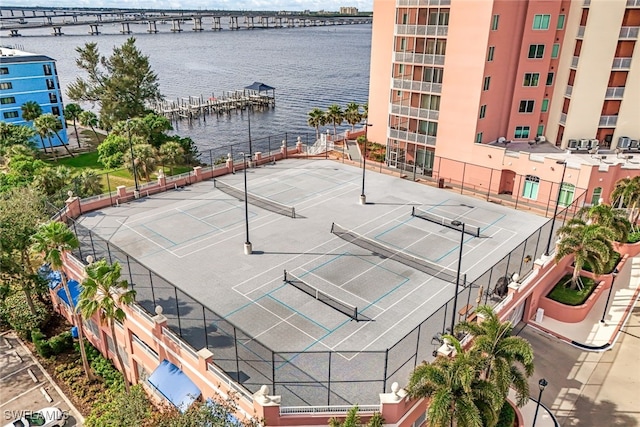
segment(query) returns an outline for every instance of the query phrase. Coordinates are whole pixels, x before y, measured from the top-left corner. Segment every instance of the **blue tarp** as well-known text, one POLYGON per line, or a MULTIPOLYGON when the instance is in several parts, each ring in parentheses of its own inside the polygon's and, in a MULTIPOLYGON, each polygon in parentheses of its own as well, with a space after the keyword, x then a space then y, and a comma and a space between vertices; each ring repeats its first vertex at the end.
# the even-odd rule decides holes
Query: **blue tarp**
POLYGON ((149 383, 182 412, 186 411, 192 403, 195 400, 200 396, 201 392, 195 384, 176 366, 165 359, 160 364, 148 379, 149 383))
MULTIPOLYGON (((82 290, 82 288, 79 282, 75 280, 71 279, 67 283, 71 296, 73 300, 73 307, 77 307, 79 296, 82 290)), ((61 285, 56 294, 69 306, 69 303, 67 295, 64 289, 61 285)))
POLYGON ((47 281, 50 289, 55 289, 61 282, 61 277, 59 271, 55 271, 50 268, 49 264, 43 264, 38 270, 38 275, 47 281))

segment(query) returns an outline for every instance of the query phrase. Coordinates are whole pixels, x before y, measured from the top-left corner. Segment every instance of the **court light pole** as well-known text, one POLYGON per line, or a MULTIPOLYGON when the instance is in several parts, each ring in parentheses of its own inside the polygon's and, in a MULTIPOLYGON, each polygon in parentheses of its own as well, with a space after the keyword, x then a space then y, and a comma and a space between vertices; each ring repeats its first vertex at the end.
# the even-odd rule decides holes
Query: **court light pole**
POLYGON ((365 185, 366 160, 367 150, 367 143, 368 127, 373 125, 368 123, 367 119, 365 119, 364 128, 365 126, 365 136, 363 158, 363 166, 362 183, 362 187, 361 194, 359 200, 359 204, 364 205, 366 204, 365 185))
POLYGON ((555 163, 563 165, 563 170, 561 180, 559 184, 559 187, 556 199, 556 203, 553 216, 547 244, 544 255, 549 257, 551 244, 552 241, 556 218, 558 211, 562 189, 562 185, 564 180, 567 164, 567 162, 563 160, 559 160, 555 163))
POLYGON ((139 198, 139 186, 137 177, 137 173, 134 154, 132 141, 130 129, 130 119, 126 120, 127 129, 128 141, 130 149, 131 160, 134 180, 135 186, 134 194, 134 198, 139 198))
POLYGON ((619 273, 618 269, 616 267, 612 273, 612 280, 611 285, 609 289, 607 298, 605 304, 605 305, 600 322, 600 323, 604 325, 605 323, 605 318, 607 311, 607 309, 610 299, 616 278, 619 273))
POLYGON ((539 394, 535 412, 533 422, 531 427, 535 427, 538 413, 540 405, 541 397, 544 390, 548 384, 547 380, 543 378, 541 379, 540 379, 538 383, 539 385, 539 394))
POLYGON ((249 155, 251 159, 253 155, 252 147, 251 130, 250 113, 251 115, 251 103, 249 102, 247 110, 248 126, 248 141, 249 155))
POLYGON ((451 334, 454 335, 454 329, 456 317, 457 305, 457 299, 458 295, 461 270, 461 265, 463 250, 464 239, 465 229, 465 223, 458 220, 455 220, 450 223, 457 227, 461 227, 461 235, 459 252, 457 268, 455 290, 453 305, 453 309, 451 325, 451 334))
POLYGON ((245 225, 246 237, 244 245, 244 254, 248 255, 252 254, 252 245, 249 238, 249 223, 248 210, 248 206, 247 175, 247 153, 241 153, 243 157, 243 161, 244 189, 244 194, 245 216, 245 225))

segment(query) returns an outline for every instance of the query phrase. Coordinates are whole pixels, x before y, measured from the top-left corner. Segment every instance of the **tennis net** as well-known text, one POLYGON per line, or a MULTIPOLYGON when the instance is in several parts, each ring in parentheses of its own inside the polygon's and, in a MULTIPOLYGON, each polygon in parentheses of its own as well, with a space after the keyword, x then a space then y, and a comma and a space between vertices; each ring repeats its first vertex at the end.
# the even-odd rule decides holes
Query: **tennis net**
POLYGON ((308 284, 284 269, 284 281, 316 299, 317 300, 346 315, 354 320, 359 320, 357 308, 323 292, 316 288, 308 284))
MULTIPOLYGON (((412 207, 412 211, 411 215, 419 218, 439 224, 443 226, 457 230, 462 232, 462 221, 454 220, 445 217, 440 215, 435 214, 431 212, 425 211, 415 207, 412 207)), ((480 236, 480 227, 475 226, 465 223, 464 230, 465 233, 478 237, 480 236)))
MULTIPOLYGON (((331 233, 347 241, 382 257, 394 260, 422 272, 454 284, 456 283, 456 271, 440 265, 425 259, 414 256, 400 250, 394 249, 359 234, 353 231, 345 229, 334 223, 332 223, 331 233)), ((466 274, 460 273, 460 284, 466 284, 466 274)))
MULTIPOLYGON (((251 204, 275 213, 293 218, 296 218, 295 207, 284 205, 274 201, 253 194, 247 193, 247 201, 251 204)), ((244 190, 237 188, 218 180, 214 179, 214 187, 227 194, 239 199, 239 200, 244 201, 244 190)))

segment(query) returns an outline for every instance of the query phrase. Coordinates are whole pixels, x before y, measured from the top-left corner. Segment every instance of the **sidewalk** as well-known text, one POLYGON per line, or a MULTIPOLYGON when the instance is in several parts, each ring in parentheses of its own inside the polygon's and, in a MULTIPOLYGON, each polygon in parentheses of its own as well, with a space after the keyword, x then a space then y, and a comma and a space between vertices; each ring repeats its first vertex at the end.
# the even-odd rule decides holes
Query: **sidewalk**
MULTIPOLYGON (((559 425, 555 418, 545 405, 541 404, 538 408, 537 400, 530 398, 526 405, 518 409, 522 414, 524 425, 526 427, 533 426, 533 422, 535 417, 535 427, 558 427, 559 425), (539 410, 536 418, 536 409, 539 410)), ((516 398, 515 391, 510 388, 508 397, 511 402, 515 402, 516 398)), ((533 393, 535 391, 529 390, 533 393)))
POLYGON ((600 322, 604 311, 608 292, 604 292, 583 321, 576 323, 564 323, 545 316, 541 322, 529 321, 530 325, 555 336, 575 346, 588 351, 607 351, 615 344, 621 329, 627 321, 633 307, 638 299, 640 292, 640 255, 627 260, 622 270, 618 275, 614 283, 604 323, 600 322))

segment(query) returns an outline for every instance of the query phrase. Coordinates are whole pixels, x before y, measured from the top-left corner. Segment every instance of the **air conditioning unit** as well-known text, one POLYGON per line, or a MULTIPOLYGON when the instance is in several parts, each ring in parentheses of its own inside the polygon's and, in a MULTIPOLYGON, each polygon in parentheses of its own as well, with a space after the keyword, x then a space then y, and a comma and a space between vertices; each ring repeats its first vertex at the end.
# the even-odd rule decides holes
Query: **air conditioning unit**
POLYGON ((631 141, 632 140, 628 137, 624 136, 620 137, 619 136, 617 147, 618 148, 625 149, 623 150, 629 149, 631 141))
POLYGON ((591 139, 590 142, 590 149, 594 149, 599 147, 599 140, 597 139, 591 139))
POLYGON ((546 142, 546 137, 542 135, 540 137, 539 135, 536 139, 539 141, 537 142, 546 142))
POLYGON ((589 150, 590 144, 590 140, 588 139, 580 139, 578 142, 577 150, 589 150))
POLYGON ((629 149, 637 151, 640 150, 640 141, 636 139, 630 141, 629 149))
POLYGON ((572 150, 577 150, 578 140, 574 139, 570 139, 568 140, 567 149, 572 150))

